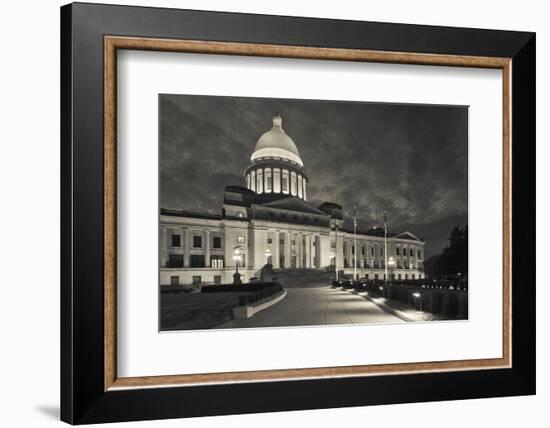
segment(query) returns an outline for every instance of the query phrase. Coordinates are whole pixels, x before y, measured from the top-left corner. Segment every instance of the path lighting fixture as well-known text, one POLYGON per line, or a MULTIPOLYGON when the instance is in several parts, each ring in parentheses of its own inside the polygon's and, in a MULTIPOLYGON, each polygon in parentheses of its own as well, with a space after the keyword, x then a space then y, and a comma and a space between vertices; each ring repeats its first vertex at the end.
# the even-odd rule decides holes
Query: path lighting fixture
POLYGON ((422 312, 422 303, 421 294, 417 292, 412 293, 412 295, 413 297, 419 299, 419 311, 422 312))

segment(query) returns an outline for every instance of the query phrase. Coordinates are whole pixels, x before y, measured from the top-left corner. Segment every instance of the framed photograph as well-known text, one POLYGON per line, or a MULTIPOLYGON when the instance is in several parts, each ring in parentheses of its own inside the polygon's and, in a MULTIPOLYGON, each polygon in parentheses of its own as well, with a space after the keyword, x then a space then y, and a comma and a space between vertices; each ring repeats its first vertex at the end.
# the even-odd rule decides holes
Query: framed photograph
POLYGON ((531 33, 73 3, 61 8, 61 143, 62 167, 61 400, 62 420, 75 424, 535 394, 535 35, 531 33))

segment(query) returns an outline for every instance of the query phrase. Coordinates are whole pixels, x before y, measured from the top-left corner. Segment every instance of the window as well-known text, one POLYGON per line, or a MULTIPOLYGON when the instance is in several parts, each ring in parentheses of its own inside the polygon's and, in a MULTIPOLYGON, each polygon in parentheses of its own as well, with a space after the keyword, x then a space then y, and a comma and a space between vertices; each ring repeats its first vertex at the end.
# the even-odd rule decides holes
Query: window
POLYGON ((298 191, 298 197, 302 198, 303 196, 303 179, 301 175, 298 175, 297 179, 298 191))
POLYGON ((398 280, 401 280, 401 274, 398 274, 398 280))
POLYGON ((246 177, 247 188, 250 189, 251 185, 250 184, 250 174, 247 174, 246 177))
POLYGON ((382 246, 380 249, 380 256, 383 256, 384 254, 384 249, 382 246))
POLYGON ((273 172, 273 192, 278 193, 282 192, 281 191, 281 174, 280 169, 274 167, 273 172))
POLYGON ((366 250, 364 246, 361 248, 361 254, 364 255, 365 255, 366 250))
POLYGON ((265 192, 268 193, 272 192, 272 172, 271 168, 266 168, 265 171, 265 192))
POLYGON ((272 238, 268 238, 267 240, 267 244, 272 244, 272 238))
POLYGON ((183 255, 179 254, 170 254, 169 256, 168 267, 175 268, 180 268, 184 267, 183 255))
POLYGON ((221 275, 214 275, 213 280, 214 284, 221 284, 221 275))
POLYGON ((303 182, 303 199, 306 200, 307 200, 306 193, 306 180, 304 177, 303 182))
POLYGON ((293 245, 294 247, 295 243, 295 239, 292 239, 291 241, 291 245, 293 245))
POLYGON ((202 237, 200 236, 193 236, 193 247, 196 248, 201 248, 202 246, 202 237))
POLYGON ((258 169, 256 172, 257 176, 257 180, 256 191, 258 193, 263 193, 263 171, 262 169, 258 169))
POLYGON ((280 235, 279 240, 279 244, 284 244, 285 242, 284 235, 280 235))
POLYGON ((422 258, 421 251, 422 250, 418 250, 417 256, 420 260, 422 258))
POLYGON ((214 237, 213 240, 213 248, 217 249, 221 249, 221 237, 214 237))
POLYGON ((296 173, 292 171, 291 174, 291 194, 294 196, 298 195, 297 194, 297 182, 296 173))
POLYGON ((210 267, 212 268, 219 269, 223 269, 224 267, 224 256, 216 255, 212 255, 210 259, 210 267))
POLYGON ((400 255, 400 247, 396 247, 396 255, 400 255))
POLYGON ((205 266, 205 256, 203 255, 191 255, 190 258, 190 267, 197 268, 204 268, 205 266))
POLYGON ((285 258, 284 256, 280 256, 279 258, 280 268, 285 268, 285 258))
POLYGON ((355 253, 355 246, 353 245, 351 246, 352 252, 353 256, 355 253))
POLYGON ((238 236, 238 243, 244 243, 245 241, 245 237, 243 236, 238 236))
POLYGON ((403 279, 408 280, 408 274, 405 274, 405 278, 403 279))
POLYGON ((200 274, 199 276, 192 276, 192 283, 195 284, 200 284, 202 281, 200 274))
POLYGON ((172 234, 171 237, 171 246, 174 247, 180 247, 181 245, 181 236, 178 234, 172 234))
POLYGON ((282 192, 286 194, 290 193, 289 192, 289 171, 287 170, 282 170, 282 192))
POLYGON ((414 255, 413 248, 410 248, 409 255, 409 256, 413 257, 414 255))
POLYGON ((173 286, 179 286, 180 284, 179 280, 179 276, 170 276, 170 285, 173 286))

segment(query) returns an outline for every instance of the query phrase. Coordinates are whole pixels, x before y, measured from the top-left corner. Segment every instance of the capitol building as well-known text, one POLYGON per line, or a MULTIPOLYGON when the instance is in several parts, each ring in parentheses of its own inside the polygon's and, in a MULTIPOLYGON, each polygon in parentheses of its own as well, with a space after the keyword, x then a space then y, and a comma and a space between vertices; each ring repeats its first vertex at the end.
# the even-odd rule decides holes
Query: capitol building
POLYGON ((226 185, 221 209, 218 215, 160 208, 160 286, 174 285, 225 284, 233 282, 233 274, 238 270, 244 283, 261 276, 264 265, 272 265, 274 272, 284 269, 309 269, 329 271, 340 277, 375 279, 423 279, 424 241, 410 232, 392 233, 383 225, 375 224, 364 230, 357 227, 355 221, 344 221, 342 205, 328 201, 316 206, 308 202, 307 185, 313 177, 308 176, 298 149, 291 137, 285 133, 281 116, 277 114, 272 120, 272 127, 259 138, 252 153, 248 167, 244 172, 242 185, 226 185))

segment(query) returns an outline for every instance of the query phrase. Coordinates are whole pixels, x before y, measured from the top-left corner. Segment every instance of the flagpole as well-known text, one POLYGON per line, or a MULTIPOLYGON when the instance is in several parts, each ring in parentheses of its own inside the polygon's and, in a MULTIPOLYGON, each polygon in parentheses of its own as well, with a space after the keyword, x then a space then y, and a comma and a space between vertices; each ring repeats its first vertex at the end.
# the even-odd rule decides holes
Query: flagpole
POLYGON ((388 282, 388 266, 387 247, 387 214, 388 213, 384 212, 384 234, 385 262, 385 272, 386 286, 388 282))
POLYGON ((357 270, 356 266, 357 256, 356 237, 357 222, 356 219, 356 207, 354 207, 354 214, 353 218, 354 222, 354 241, 353 239, 354 245, 354 272, 354 280, 358 279, 357 278, 357 270))

